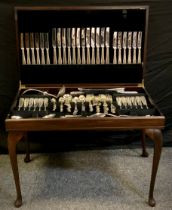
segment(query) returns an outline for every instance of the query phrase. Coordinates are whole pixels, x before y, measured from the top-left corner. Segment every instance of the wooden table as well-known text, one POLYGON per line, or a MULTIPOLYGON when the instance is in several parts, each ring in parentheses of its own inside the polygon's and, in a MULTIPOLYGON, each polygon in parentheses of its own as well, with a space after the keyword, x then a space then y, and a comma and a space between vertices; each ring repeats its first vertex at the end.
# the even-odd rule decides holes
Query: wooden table
MULTIPOLYGON (((78 118, 63 118, 41 119, 37 118, 25 119, 18 119, 20 120, 12 119, 6 119, 6 128, 8 132, 8 146, 9 154, 15 182, 17 197, 15 203, 16 208, 22 206, 22 196, 20 186, 18 166, 16 150, 16 146, 19 141, 24 138, 27 138, 27 133, 30 131, 49 131, 82 130, 91 130, 100 131, 135 130, 141 130, 143 134, 142 136, 143 150, 142 156, 147 156, 144 143, 146 134, 154 143, 154 151, 152 168, 152 172, 150 184, 149 195, 148 202, 151 207, 155 206, 155 200, 153 195, 155 182, 162 148, 162 141, 163 141, 161 129, 164 127, 164 122, 165 120, 163 116, 155 116, 141 117, 137 116, 133 117, 116 117, 94 118, 84 118, 86 117, 78 118)), ((30 161, 29 151, 27 151, 25 160, 26 162, 30 161)))

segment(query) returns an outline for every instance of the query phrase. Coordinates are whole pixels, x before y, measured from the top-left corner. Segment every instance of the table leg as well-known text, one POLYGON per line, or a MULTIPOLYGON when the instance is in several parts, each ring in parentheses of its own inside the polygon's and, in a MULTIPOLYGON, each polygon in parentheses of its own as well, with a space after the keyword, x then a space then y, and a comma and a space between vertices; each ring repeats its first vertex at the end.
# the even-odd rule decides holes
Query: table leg
POLYGON ((26 155, 24 159, 24 163, 25 162, 27 163, 31 161, 30 157, 30 153, 29 142, 27 134, 25 134, 25 137, 24 137, 26 145, 26 155))
POLYGON ((148 157, 148 152, 146 150, 145 135, 145 131, 143 129, 141 139, 142 148, 142 152, 141 156, 144 157, 148 157))
POLYGON ((153 159, 152 170, 150 186, 149 193, 149 198, 148 202, 151 207, 154 207, 156 203, 155 198, 154 200, 153 193, 155 184, 156 176, 158 168, 159 162, 161 155, 163 140, 162 134, 161 130, 157 129, 146 129, 145 132, 146 136, 147 134, 149 138, 154 141, 154 152, 153 159))
POLYGON ((17 157, 16 150, 16 146, 19 141, 23 138, 24 134, 25 133, 19 132, 9 132, 8 137, 8 148, 11 164, 14 177, 15 184, 16 188, 17 196, 15 203, 15 207, 20 207, 22 204, 22 197, 21 193, 20 184, 18 168, 17 157))

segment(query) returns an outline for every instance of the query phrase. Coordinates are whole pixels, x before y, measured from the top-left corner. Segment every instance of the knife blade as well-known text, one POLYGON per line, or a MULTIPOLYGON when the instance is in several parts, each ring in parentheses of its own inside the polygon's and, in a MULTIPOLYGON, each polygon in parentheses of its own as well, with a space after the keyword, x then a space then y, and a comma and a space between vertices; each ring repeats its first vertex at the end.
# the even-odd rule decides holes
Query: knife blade
POLYGON ((40 64, 40 51, 39 53, 40 49, 40 45, 39 47, 40 42, 40 40, 39 42, 40 37, 39 33, 35 33, 35 42, 36 56, 36 63, 39 64, 40 64))
POLYGON ((118 64, 121 64, 122 62, 121 52, 122 48, 122 32, 120 32, 122 31, 118 32, 118 64))
POLYGON ((91 42, 92 54, 91 52, 92 56, 91 63, 94 64, 95 64, 95 27, 92 27, 91 30, 91 42))
POLYGON ((96 64, 100 64, 100 49, 99 51, 100 45, 100 27, 97 27, 96 30, 96 64))
POLYGON ((57 40, 58 54, 58 64, 62 64, 62 60, 61 51, 61 28, 57 28, 57 40))
POLYGON ((113 60, 113 64, 117 64, 117 58, 116 54, 117 48, 117 40, 118 32, 116 31, 114 31, 113 36, 113 47, 114 53, 113 60))
POLYGON ((90 33, 90 29, 88 26, 86 29, 86 42, 87 56, 87 64, 90 64, 90 44, 91 38, 90 33))
POLYGON ((50 64, 49 50, 49 33, 44 33, 45 42, 46 56, 46 64, 50 64))
POLYGON ((128 32, 128 37, 127 42, 128 40, 127 44, 128 42, 128 64, 131 64, 131 54, 132 40, 132 32, 128 32))
POLYGON ((66 53, 66 28, 62 28, 62 44, 63 54, 62 59, 63 57, 63 64, 67 64, 66 53))
POLYGON ((72 63, 75 64, 76 64, 76 32, 75 28, 72 28, 72 55, 73 55, 72 59, 72 63))
POLYGON ((123 32, 123 64, 126 64, 126 55, 127 41, 127 32, 123 32))
POLYGON ((110 41, 110 27, 106 27, 105 41, 106 51, 106 64, 109 64, 109 55, 110 41))
POLYGON ((71 28, 67 28, 67 41, 68 55, 68 64, 71 64, 71 28))
POLYGON ((85 28, 82 28, 81 31, 81 40, 82 54, 82 64, 83 64, 87 63, 85 61, 85 28))
POLYGON ((77 28, 76 36, 76 40, 77 52, 77 64, 81 64, 81 60, 80 49, 80 45, 81 47, 80 42, 80 28, 77 28))
POLYGON ((35 52, 34 39, 34 33, 30 33, 30 45, 32 57, 32 64, 36 64, 35 58, 35 54, 34 50, 35 52))
POLYGON ((105 28, 103 28, 105 27, 101 28, 100 38, 101 50, 101 64, 104 64, 104 59, 105 61, 104 57, 104 53, 105 41, 105 28))
POLYGON ((30 50, 29 46, 30 48, 29 43, 29 33, 25 33, 25 44, 27 56, 26 62, 27 64, 31 64, 30 55, 30 50))
POLYGON ((41 56, 41 64, 45 64, 45 57, 44 50, 45 46, 44 33, 40 33, 40 42, 41 56))
POLYGON ((137 45, 138 49, 138 61, 137 61, 140 65, 141 61, 141 54, 142 40, 142 33, 140 30, 138 33, 137 45))
POLYGON ((25 65, 26 63, 25 53, 24 42, 24 34, 22 33, 20 33, 20 46, 22 53, 22 64, 25 65))
POLYGON ((56 40, 56 28, 53 28, 52 31, 52 40, 53 54, 53 64, 57 64, 57 58, 56 45, 57 45, 56 40))

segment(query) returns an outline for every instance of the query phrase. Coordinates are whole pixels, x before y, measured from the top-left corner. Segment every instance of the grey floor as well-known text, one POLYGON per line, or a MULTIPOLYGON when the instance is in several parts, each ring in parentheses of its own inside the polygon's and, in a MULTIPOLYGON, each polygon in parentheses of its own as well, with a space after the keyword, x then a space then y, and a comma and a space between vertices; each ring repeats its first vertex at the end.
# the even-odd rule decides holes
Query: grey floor
MULTIPOLYGON (((151 170, 153 151, 151 147, 147 148, 150 154, 148 158, 139 157, 141 149, 123 146, 120 146, 115 149, 90 150, 86 151, 79 151, 59 152, 55 154, 31 154, 32 161, 27 164, 23 162, 24 154, 18 155, 18 159, 21 182, 21 186, 23 198, 23 206, 19 208, 22 210, 106 210, 145 210, 149 209, 164 210, 172 210, 172 147, 164 147, 163 150, 159 167, 154 194, 157 203, 156 207, 150 208, 147 203, 151 170)), ((10 210, 17 209, 12 206, 16 196, 11 168, 8 155, 0 154, 0 210, 10 210)))

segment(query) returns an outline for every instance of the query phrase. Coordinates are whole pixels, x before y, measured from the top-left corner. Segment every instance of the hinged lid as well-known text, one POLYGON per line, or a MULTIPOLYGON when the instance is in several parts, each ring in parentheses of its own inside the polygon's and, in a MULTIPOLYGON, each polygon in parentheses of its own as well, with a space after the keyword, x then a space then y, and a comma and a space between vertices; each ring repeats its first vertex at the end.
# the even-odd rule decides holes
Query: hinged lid
MULTIPOLYGON (((146 59, 146 49, 148 21, 148 6, 69 6, 62 6, 58 7, 15 7, 16 30, 19 59, 19 67, 21 75, 21 84, 33 85, 69 84, 73 85, 81 84, 96 85, 100 86, 102 85, 109 86, 118 84, 129 85, 134 85, 142 83, 146 59), (63 42, 64 38, 61 31, 60 38, 61 44, 60 48, 62 59, 62 64, 58 62, 59 51, 58 40, 56 42, 55 49, 53 43, 53 33, 54 28, 56 31, 60 30, 66 33, 66 43, 63 42), (77 30, 79 27, 81 37, 81 29, 85 29, 85 46, 82 45, 80 36, 80 46, 77 46, 77 33, 68 37, 67 32, 71 28, 77 30), (44 41, 43 52, 42 52, 41 37, 41 33, 48 34, 48 42, 44 41), (76 63, 68 62, 69 54, 73 60, 74 52, 76 57, 76 63), (42 53, 45 58, 43 63, 37 63, 38 53, 41 61, 42 53), (82 61, 83 52, 85 55, 85 63, 79 63, 78 60, 79 55, 82 61), (67 38, 70 38, 71 42, 75 40, 75 46, 69 45, 67 38), (39 34, 39 44, 37 47, 36 38, 36 34, 39 34), (99 29, 99 40, 100 38, 99 47, 97 44, 97 35, 99 29), (87 45, 87 39, 92 40, 92 35, 94 35, 94 40, 87 45), (57 61, 54 60, 54 49, 56 50, 57 61), (99 53, 100 63, 96 62, 96 57, 99 53), (50 60, 48 64, 47 57, 47 48, 50 60), (90 37, 87 37, 88 28, 90 31, 90 37), (92 56, 95 56, 95 63, 92 62, 92 56), (88 54, 91 63, 87 63, 88 54), (102 56, 104 57, 104 62, 100 61, 102 56), (92 27, 95 31, 95 34, 92 34, 92 27), (35 62, 33 59, 33 52, 35 57, 35 62), (109 42, 105 39, 109 37, 109 42), (30 62, 27 60, 29 55, 30 62), (100 34, 105 31, 104 35, 100 34), (24 55, 25 61, 22 60, 24 55), (39 54, 36 49, 38 47, 39 54), (64 60, 66 55, 66 61, 64 60), (114 59, 116 56, 116 62, 114 59), (70 50, 70 55, 68 50, 70 50)), ((56 40, 58 38, 58 33, 56 33, 56 40)))

